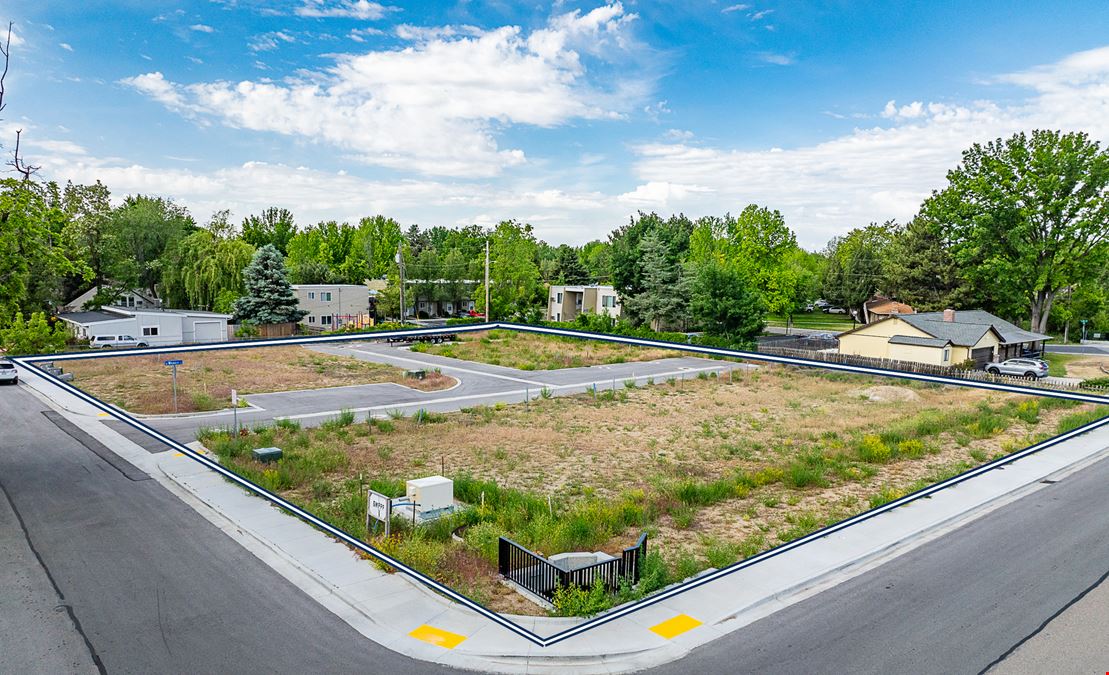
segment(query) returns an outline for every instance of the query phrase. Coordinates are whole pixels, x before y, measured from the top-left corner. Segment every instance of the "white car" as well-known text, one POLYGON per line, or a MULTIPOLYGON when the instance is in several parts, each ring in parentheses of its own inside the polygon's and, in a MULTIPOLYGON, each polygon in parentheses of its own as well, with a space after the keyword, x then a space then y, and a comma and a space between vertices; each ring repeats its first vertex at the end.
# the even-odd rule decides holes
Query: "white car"
POLYGON ((1047 377, 1049 366, 1045 361, 1029 358, 1016 358, 997 363, 991 363, 986 366, 986 371, 992 374, 999 374, 1036 379, 1047 377))
POLYGON ((18 384, 18 371, 15 366, 11 362, 4 360, 0 360, 0 383, 11 384, 18 384))
POLYGON ((92 348, 145 347, 149 346, 146 342, 138 340, 132 336, 128 335, 102 335, 91 338, 89 345, 92 348))

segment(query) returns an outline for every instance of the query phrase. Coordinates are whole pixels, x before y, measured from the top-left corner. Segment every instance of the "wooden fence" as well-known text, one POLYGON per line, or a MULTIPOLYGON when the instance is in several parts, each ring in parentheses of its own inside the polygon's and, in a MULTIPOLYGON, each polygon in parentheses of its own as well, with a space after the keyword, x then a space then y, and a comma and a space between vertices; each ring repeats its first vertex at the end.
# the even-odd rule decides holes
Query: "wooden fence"
POLYGON ((909 361, 842 354, 835 352, 786 348, 760 345, 758 349, 760 353, 808 359, 818 361, 877 368, 956 378, 972 381, 1010 384, 1028 387, 1059 390, 1080 390, 1098 393, 1109 393, 1109 387, 1089 385, 1083 386, 1079 381, 1061 381, 1049 378, 1038 380, 1005 375, 996 375, 980 370, 971 370, 909 361))

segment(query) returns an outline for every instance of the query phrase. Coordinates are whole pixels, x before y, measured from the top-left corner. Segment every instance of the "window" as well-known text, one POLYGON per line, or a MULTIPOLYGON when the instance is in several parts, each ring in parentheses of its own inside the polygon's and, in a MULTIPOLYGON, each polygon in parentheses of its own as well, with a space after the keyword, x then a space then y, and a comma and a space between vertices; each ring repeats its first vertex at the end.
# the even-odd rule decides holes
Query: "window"
POLYGON ((144 326, 142 329, 142 333, 144 337, 151 336, 159 336, 159 326, 144 326))
POLYGON ((616 296, 602 296, 602 306, 605 308, 614 308, 615 306, 616 296))
POLYGON ((556 303, 561 304, 563 301, 563 294, 559 291, 556 296, 556 303))
POLYGON ((134 337, 129 335, 124 335, 126 336, 120 336, 119 340, 134 340, 134 337))
POLYGON ((949 363, 951 356, 951 351, 950 347, 945 347, 943 351, 943 355, 942 359, 943 363, 949 363))
POLYGON ((316 317, 310 314, 307 318, 308 323, 311 324, 315 324, 316 322, 316 317))
POLYGON ((315 292, 309 291, 308 294, 308 299, 315 299, 315 292))
POLYGON ((328 315, 320 316, 321 320, 321 324, 326 325, 331 325, 332 323, 332 316, 328 315))
POLYGON ((320 299, 324 301, 330 302, 332 299, 332 293, 330 292, 321 292, 320 295, 320 299))

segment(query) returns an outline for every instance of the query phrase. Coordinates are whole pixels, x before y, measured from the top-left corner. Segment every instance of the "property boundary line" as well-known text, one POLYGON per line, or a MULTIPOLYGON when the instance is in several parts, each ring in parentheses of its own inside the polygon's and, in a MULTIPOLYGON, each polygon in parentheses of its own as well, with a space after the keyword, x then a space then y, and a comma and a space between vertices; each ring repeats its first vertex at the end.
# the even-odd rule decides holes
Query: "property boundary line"
MULTIPOLYGON (((304 509, 267 490, 94 396, 39 368, 34 372, 47 381, 98 409, 180 452, 184 455, 350 545, 541 647, 550 646, 698 587, 935 493, 1095 429, 1109 424, 1107 416, 982 465, 878 507, 843 520, 749 558, 622 607, 547 637, 540 636, 332 525, 304 509)), ((25 368, 39 362, 207 351, 289 345, 352 341, 393 337, 483 331, 497 328, 659 348, 755 361, 806 366, 887 377, 1074 400, 1109 406, 1109 397, 1059 391, 1049 391, 1016 385, 961 380, 956 378, 749 352, 691 344, 506 322, 490 322, 482 324, 248 341, 139 349, 95 353, 43 354, 11 358, 25 368)))

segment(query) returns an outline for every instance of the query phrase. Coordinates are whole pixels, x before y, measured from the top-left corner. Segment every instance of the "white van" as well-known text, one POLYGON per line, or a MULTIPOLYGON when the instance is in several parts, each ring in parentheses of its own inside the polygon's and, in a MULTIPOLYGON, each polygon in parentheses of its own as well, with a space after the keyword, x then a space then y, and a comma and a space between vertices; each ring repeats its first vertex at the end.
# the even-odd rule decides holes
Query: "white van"
POLYGON ((131 347, 147 347, 148 343, 137 340, 133 336, 127 335, 102 335, 94 336, 90 341, 90 348, 108 348, 131 347))

